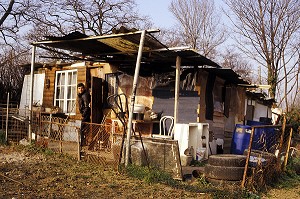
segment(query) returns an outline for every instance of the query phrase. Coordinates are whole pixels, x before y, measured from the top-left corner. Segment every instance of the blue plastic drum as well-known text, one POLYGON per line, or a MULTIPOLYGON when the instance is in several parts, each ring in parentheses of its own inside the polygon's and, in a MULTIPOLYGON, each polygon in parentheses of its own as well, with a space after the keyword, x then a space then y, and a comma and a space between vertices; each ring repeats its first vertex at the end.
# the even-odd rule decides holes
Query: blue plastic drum
POLYGON ((244 151, 244 150, 248 148, 251 134, 251 126, 246 125, 236 124, 234 132, 232 139, 231 148, 231 153, 234 154, 242 155, 244 151))

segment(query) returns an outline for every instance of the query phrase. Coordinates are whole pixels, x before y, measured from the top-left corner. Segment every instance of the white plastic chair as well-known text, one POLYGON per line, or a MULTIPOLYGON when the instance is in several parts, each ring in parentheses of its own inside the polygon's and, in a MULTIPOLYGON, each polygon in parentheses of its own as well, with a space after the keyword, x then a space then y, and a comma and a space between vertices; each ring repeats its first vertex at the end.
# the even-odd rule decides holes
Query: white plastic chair
POLYGON ((153 134, 153 137, 162 138, 164 138, 173 139, 174 133, 174 117, 172 116, 165 116, 161 117, 159 125, 159 134, 153 134))

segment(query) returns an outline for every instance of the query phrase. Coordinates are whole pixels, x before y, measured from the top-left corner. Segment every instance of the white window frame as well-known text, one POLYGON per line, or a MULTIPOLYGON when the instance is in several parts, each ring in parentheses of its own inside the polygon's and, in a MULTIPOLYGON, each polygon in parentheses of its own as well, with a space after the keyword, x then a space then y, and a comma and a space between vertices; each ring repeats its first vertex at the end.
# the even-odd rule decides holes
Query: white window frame
POLYGON ((57 106, 61 108, 63 112, 67 114, 74 115, 76 114, 76 107, 77 87, 77 77, 78 73, 76 69, 72 70, 68 70, 56 71, 55 80, 55 85, 54 102, 54 106, 57 106), (62 77, 64 74, 64 81, 62 78, 58 83, 58 76, 62 77), (70 79, 69 74, 71 74, 71 78, 75 78, 75 80, 68 80, 70 79), (64 92, 60 93, 58 93, 58 89, 62 90, 64 92), (69 103, 69 108, 68 106, 68 102, 72 102, 70 103, 72 104, 69 103))

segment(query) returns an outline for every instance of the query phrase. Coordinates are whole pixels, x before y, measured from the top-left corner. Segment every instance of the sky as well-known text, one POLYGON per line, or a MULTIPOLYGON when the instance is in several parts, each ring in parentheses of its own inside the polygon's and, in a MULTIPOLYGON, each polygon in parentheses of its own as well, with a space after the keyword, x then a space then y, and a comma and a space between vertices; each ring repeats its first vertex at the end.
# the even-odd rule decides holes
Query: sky
POLYGON ((145 15, 149 16, 156 27, 155 28, 163 27, 168 28, 172 27, 175 23, 176 22, 175 18, 171 13, 168 8, 172 0, 136 0, 137 6, 139 10, 139 13, 145 15))
MULTIPOLYGON (((169 6, 170 6, 172 0, 135 0, 138 10, 139 8, 139 13, 145 15, 149 16, 156 27, 152 27, 155 28, 159 28, 163 27, 165 28, 169 28, 175 25, 176 21, 175 17, 173 15, 169 10, 169 6)), ((219 0, 215 0, 215 5, 216 7, 220 6, 224 7, 224 3, 223 2, 219 0)))

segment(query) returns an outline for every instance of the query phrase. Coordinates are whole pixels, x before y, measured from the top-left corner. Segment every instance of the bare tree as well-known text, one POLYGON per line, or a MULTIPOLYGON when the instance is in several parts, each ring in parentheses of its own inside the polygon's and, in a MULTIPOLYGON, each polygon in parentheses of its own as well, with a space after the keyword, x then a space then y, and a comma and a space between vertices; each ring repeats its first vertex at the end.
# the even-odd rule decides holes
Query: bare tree
POLYGON ((0 100, 5 100, 6 95, 3 93, 8 93, 9 91, 11 95, 11 99, 15 101, 19 99, 20 99, 22 88, 24 75, 28 72, 28 69, 20 66, 19 64, 22 63, 28 63, 29 61, 30 56, 28 56, 28 52, 26 51, 22 51, 10 48, 9 48, 4 51, 4 52, 0 59, 0 90, 3 95, 0 96, 0 100))
POLYGON ((7 1, 1 2, 0 7, 0 44, 3 46, 10 45, 12 48, 14 45, 14 43, 18 42, 19 44, 22 43, 20 39, 22 34, 20 30, 24 29, 29 23, 27 19, 26 14, 28 12, 30 12, 31 2, 30 0, 9 0, 11 1, 7 1))
MULTIPOLYGON (((280 83, 284 83, 285 85, 284 96, 280 96, 283 98, 288 98, 287 94, 288 94, 289 85, 295 85, 296 83, 291 81, 292 77, 296 77, 297 75, 293 69, 298 60, 296 52, 297 52, 297 48, 293 48, 299 36, 300 14, 300 0, 295 0, 225 0, 226 3, 232 11, 233 16, 228 15, 233 23, 237 34, 235 38, 241 50, 255 60, 261 65, 266 67, 267 71, 267 79, 268 83, 271 87, 268 94, 272 97, 276 97, 276 91, 280 83)), ((286 100, 286 106, 288 106, 288 102, 286 100)))
POLYGON ((182 41, 181 37, 182 38, 180 34, 178 34, 178 28, 174 27, 176 28, 171 28, 167 29, 163 28, 160 28, 160 32, 159 32, 158 36, 157 36, 160 41, 163 41, 164 44, 169 47, 176 47, 183 46, 186 44, 182 41))
POLYGON ((3 95, 0 96, 0 100, 7 98, 5 93, 10 92, 12 100, 18 100, 21 92, 24 73, 25 73, 24 68, 19 67, 20 62, 25 62, 24 57, 29 57, 27 53, 28 47, 27 43, 22 39, 23 32, 22 31, 29 23, 26 16, 25 12, 30 12, 29 8, 31 4, 29 0, 12 0, 8 1, 2 1, 0 5, 0 90, 3 95), (25 47, 27 44, 27 48, 25 47))
POLYGON ((38 4, 39 9, 31 16, 35 25, 37 30, 43 30, 49 33, 50 32, 54 35, 64 35, 73 31, 79 31, 88 35, 102 35, 110 33, 117 27, 124 26, 131 28, 136 27, 144 21, 149 22, 145 17, 140 17, 136 9, 136 5, 134 0, 68 0, 63 0, 59 1, 53 0, 40 0, 38 4))
POLYGON ((221 45, 225 40, 225 31, 220 26, 220 15, 217 14, 215 6, 213 0, 184 0, 186 1, 178 0, 173 0, 170 5, 169 9, 173 14, 176 18, 181 28, 179 31, 185 44, 190 46, 196 49, 205 56, 212 58, 215 56, 217 46, 221 45))
POLYGON ((73 31, 79 31, 88 35, 102 35, 111 33, 113 29, 122 26, 126 26, 130 28, 135 27, 142 27, 149 26, 150 22, 146 17, 140 17, 137 12, 135 0, 63 0, 59 1, 53 0, 12 0, 8 1, 2 1, 0 5, 0 78, 1 91, 8 91, 11 87, 11 83, 22 88, 22 83, 20 83, 19 74, 24 74, 19 65, 29 60, 20 59, 26 52, 29 58, 29 42, 40 40, 48 35, 59 36, 65 35, 73 31))
POLYGON ((230 68, 233 70, 242 77, 242 78, 250 83, 254 83, 254 77, 251 75, 253 75, 251 71, 251 65, 245 60, 241 54, 236 52, 232 49, 226 49, 225 53, 222 55, 223 59, 222 64, 221 62, 222 67, 229 68, 230 68))

